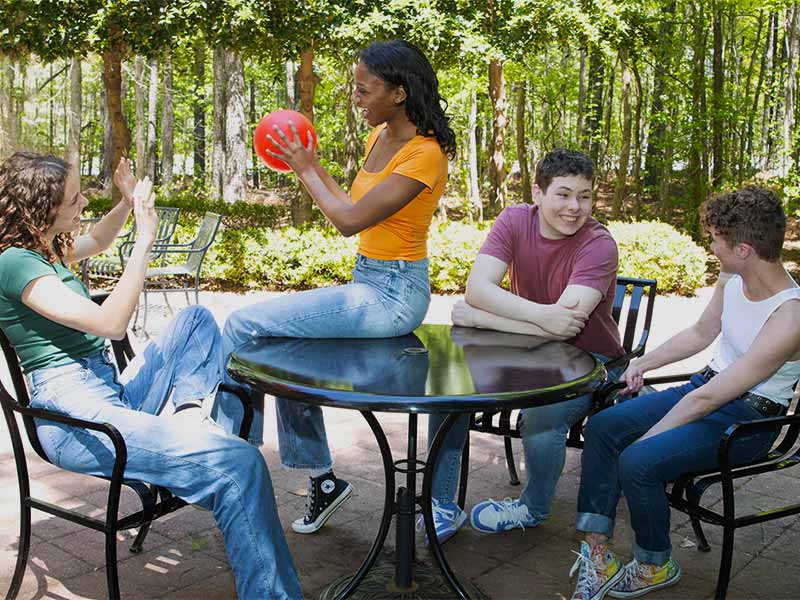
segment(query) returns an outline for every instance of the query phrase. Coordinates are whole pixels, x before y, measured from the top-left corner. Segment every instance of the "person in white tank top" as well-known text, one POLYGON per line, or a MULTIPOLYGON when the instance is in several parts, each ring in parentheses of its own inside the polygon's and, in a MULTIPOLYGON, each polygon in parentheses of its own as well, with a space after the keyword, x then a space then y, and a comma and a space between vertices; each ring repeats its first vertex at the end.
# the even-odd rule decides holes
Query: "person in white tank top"
MULTIPOLYGON (((600 600, 604 597, 631 598, 678 583, 682 570, 670 556, 670 512, 664 484, 687 472, 717 468, 717 452, 721 437, 729 425, 785 414, 800 374, 800 288, 783 267, 780 257, 787 223, 781 201, 769 190, 749 185, 737 191, 716 196, 705 203, 701 210, 702 224, 712 240, 710 248, 720 262, 720 275, 710 302, 696 323, 681 331, 653 351, 631 362, 623 377, 628 387, 622 393, 639 392, 646 372, 694 356, 719 338, 711 363, 686 384, 624 401, 593 416, 587 423, 582 461, 582 477, 578 500, 577 529, 586 534, 573 570, 579 573, 573 600, 600 600), (630 522, 634 531, 633 560, 624 567, 610 549, 617 503, 623 492, 630 510, 630 522)), ((768 453, 778 434, 766 433, 737 440, 731 451, 733 463, 747 463, 768 453)))

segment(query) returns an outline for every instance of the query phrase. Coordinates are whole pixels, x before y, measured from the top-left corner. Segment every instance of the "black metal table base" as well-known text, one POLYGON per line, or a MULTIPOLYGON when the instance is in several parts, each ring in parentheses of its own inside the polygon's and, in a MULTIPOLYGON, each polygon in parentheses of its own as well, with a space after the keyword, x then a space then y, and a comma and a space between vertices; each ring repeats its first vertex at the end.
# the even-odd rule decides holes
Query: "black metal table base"
MULTIPOLYGON (((454 592, 438 568, 419 562, 414 563, 414 582, 411 590, 396 590, 395 585, 395 560, 393 554, 382 556, 361 581, 358 587, 348 598, 355 600, 452 600, 454 592)), ((351 574, 336 579, 324 589, 320 596, 320 600, 333 600, 339 596, 352 578, 351 574)), ((468 582, 461 584, 473 600, 482 600, 488 598, 479 588, 468 582)))
POLYGON ((355 575, 339 578, 327 587, 320 597, 324 599, 372 598, 376 597, 401 599, 424 598, 436 599, 441 598, 465 600, 486 598, 475 586, 462 584, 451 570, 436 538, 431 506, 431 490, 433 471, 444 439, 458 417, 457 413, 448 415, 435 436, 426 461, 417 460, 417 414, 409 414, 407 458, 395 461, 382 427, 372 412, 360 411, 372 430, 382 456, 386 487, 383 510, 378 533, 367 556, 355 575), (414 523, 417 505, 421 510, 430 549, 437 570, 417 561, 414 537, 414 523), (385 561, 379 565, 377 561, 385 542, 392 521, 396 516, 396 549, 390 564, 385 561), (416 476, 423 473, 422 494, 416 495, 416 476), (405 486, 396 487, 395 473, 405 474, 405 486))

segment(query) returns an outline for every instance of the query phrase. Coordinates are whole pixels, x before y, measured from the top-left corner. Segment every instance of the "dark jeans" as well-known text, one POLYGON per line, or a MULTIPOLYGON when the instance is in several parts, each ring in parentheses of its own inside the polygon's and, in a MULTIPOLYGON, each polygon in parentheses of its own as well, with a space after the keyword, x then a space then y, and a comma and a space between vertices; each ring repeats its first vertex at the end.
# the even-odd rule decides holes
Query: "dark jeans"
MULTIPOLYGON (((591 417, 584 431, 585 445, 582 456, 582 475, 578 501, 577 529, 584 532, 603 534, 612 538, 617 504, 622 491, 625 495, 631 514, 631 524, 635 534, 633 554, 637 561, 662 565, 670 558, 670 510, 663 485, 687 472, 711 469, 718 467, 717 453, 722 435, 730 425, 764 418, 761 412, 737 398, 701 419, 638 442, 640 438, 686 395, 708 381, 701 375, 693 375, 689 383, 620 403, 591 417)), ((767 454, 777 436, 774 432, 742 438, 732 447, 732 460, 736 463, 748 462, 767 454)))

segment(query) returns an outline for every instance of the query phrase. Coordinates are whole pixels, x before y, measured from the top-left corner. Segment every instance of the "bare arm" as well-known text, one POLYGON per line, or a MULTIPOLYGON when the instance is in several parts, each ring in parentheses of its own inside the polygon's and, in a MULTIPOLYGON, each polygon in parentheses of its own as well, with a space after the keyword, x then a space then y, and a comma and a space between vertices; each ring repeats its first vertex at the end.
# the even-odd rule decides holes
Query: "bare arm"
POLYGON ((120 339, 124 336, 131 316, 136 306, 148 264, 150 252, 155 239, 157 220, 153 204, 150 181, 146 179, 137 185, 134 197, 137 226, 137 238, 131 255, 119 281, 102 306, 69 289, 58 277, 50 276, 41 277, 30 282, 23 291, 21 298, 25 305, 47 318, 62 325, 81 331, 107 338, 120 339))
POLYGON ((737 360, 707 383, 686 395, 657 423, 640 439, 644 439, 697 420, 705 416, 744 393, 769 377, 800 350, 800 301, 790 301, 785 303, 774 312, 757 336, 750 348, 737 360))
POLYGON ((467 282, 466 300, 469 305, 507 319, 530 323, 551 334, 564 338, 574 337, 582 330, 590 314, 585 309, 594 310, 601 297, 600 292, 584 286, 568 286, 556 304, 539 304, 516 295, 502 288, 500 284, 508 268, 508 264, 498 258, 485 254, 478 254, 467 282))
POLYGON ((392 174, 369 191, 355 205, 350 197, 321 166, 313 149, 313 144, 310 134, 305 147, 300 141, 294 123, 289 124, 295 136, 290 140, 281 129, 276 127, 276 134, 284 143, 277 142, 274 136, 268 136, 275 145, 282 148, 282 154, 268 152, 273 156, 289 164, 328 220, 345 236, 354 235, 394 214, 410 202, 425 189, 425 184, 415 179, 397 174, 392 174))
POLYGON ((97 223, 87 234, 77 237, 74 241, 72 251, 65 257, 67 262, 77 262, 100 253, 110 247, 115 241, 120 231, 125 224, 133 207, 133 193, 136 181, 130 170, 130 161, 126 158, 122 158, 114 174, 113 180, 122 193, 123 199, 97 223))
POLYGON ((500 316, 490 312, 473 307, 462 299, 454 305, 451 314, 452 323, 459 326, 493 330, 497 331, 537 336, 548 339, 565 340, 568 336, 558 336, 547 331, 532 323, 500 316))
POLYGON ((639 358, 632 361, 622 377, 627 383, 627 387, 623 392, 636 392, 640 390, 643 384, 644 373, 684 359, 694 355, 708 347, 716 338, 721 330, 721 321, 725 283, 730 279, 730 275, 721 273, 714 290, 711 300, 695 324, 679 332, 652 351, 639 358))

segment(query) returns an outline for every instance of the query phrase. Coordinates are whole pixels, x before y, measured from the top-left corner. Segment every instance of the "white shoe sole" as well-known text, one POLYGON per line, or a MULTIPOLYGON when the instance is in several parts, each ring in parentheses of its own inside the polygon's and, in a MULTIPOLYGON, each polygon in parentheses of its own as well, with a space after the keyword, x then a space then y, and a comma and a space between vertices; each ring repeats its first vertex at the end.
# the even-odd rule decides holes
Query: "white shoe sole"
POLYGON ((348 484, 342 493, 335 499, 333 503, 324 510, 317 518, 314 522, 306 524, 303 517, 292 522, 292 528, 296 533, 305 534, 309 534, 317 532, 337 509, 349 498, 353 490, 352 484, 348 484))

